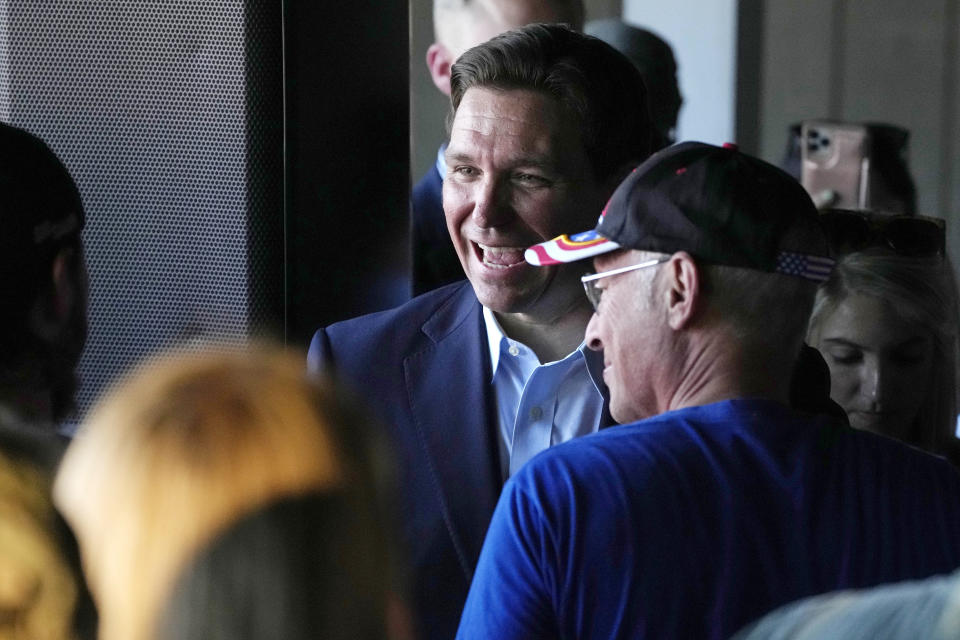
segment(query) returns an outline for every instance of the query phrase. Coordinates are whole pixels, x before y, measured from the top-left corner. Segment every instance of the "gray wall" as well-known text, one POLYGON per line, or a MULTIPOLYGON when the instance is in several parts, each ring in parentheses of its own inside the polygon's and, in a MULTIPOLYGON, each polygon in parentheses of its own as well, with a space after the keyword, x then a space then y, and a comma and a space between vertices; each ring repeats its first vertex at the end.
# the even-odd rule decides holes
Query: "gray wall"
MULTIPOLYGON (((410 58, 411 131, 411 171, 414 182, 418 180, 435 161, 438 148, 445 138, 445 121, 448 105, 447 99, 434 87, 425 64, 426 50, 433 41, 432 14, 432 0, 410 0, 411 53, 410 58)), ((621 15, 621 0, 584 0, 588 20, 621 15)))
POLYGON ((919 213, 948 218, 948 248, 955 260, 960 256, 960 144, 960 65, 957 58, 960 33, 960 11, 956 0, 765 0, 758 15, 761 37, 756 51, 759 61, 759 95, 756 119, 760 156, 777 162, 784 152, 788 124, 805 118, 826 117, 858 121, 886 121, 911 130, 910 164, 917 185, 919 213))

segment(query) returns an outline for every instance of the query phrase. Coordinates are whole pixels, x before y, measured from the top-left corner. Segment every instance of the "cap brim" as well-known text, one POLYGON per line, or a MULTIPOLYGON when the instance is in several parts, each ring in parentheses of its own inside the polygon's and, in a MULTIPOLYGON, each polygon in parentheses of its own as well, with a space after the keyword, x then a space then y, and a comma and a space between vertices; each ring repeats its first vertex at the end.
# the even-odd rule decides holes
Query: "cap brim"
POLYGON ((567 263, 589 258, 618 249, 620 245, 602 236, 595 230, 591 230, 571 236, 562 235, 549 241, 537 244, 525 250, 524 257, 529 264, 540 266, 567 263))

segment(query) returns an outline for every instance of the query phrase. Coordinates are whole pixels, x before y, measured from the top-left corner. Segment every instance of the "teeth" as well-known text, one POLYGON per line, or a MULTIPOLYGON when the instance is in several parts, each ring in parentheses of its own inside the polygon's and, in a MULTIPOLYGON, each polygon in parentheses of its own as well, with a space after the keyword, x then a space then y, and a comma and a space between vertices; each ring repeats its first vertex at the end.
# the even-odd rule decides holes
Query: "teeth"
POLYGON ((483 254, 482 259, 485 265, 495 268, 500 268, 505 269, 520 263, 524 262, 523 254, 526 247, 509 247, 501 246, 495 247, 477 243, 483 254))
POLYGON ((486 252, 508 251, 513 252, 520 252, 524 251, 527 247, 515 247, 497 246, 497 247, 485 245, 481 243, 477 243, 480 248, 486 252))

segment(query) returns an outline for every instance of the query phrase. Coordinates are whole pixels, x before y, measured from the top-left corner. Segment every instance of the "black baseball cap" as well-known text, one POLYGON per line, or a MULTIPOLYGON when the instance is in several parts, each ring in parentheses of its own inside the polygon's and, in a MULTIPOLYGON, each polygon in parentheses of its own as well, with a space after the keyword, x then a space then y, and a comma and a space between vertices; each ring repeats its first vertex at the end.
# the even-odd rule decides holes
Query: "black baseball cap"
POLYGON ((623 248, 670 254, 684 250, 705 263, 797 275, 820 283, 828 278, 833 265, 827 240, 820 226, 817 209, 799 182, 773 165, 743 153, 730 143, 721 147, 697 142, 684 142, 662 150, 634 170, 615 191, 603 211, 596 229, 571 236, 564 235, 526 249, 525 260, 535 266, 571 262, 623 248))

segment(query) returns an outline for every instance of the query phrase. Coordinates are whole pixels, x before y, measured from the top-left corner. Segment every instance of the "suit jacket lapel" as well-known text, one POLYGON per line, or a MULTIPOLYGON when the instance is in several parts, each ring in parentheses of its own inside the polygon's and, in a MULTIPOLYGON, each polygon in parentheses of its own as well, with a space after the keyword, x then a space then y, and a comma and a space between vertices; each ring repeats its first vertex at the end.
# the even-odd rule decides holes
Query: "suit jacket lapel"
POLYGON ((481 307, 468 283, 462 292, 455 296, 424 325, 423 331, 431 341, 427 347, 404 360, 404 373, 415 426, 432 474, 445 521, 467 579, 471 578, 501 486, 493 420, 490 364, 484 337, 481 307))

